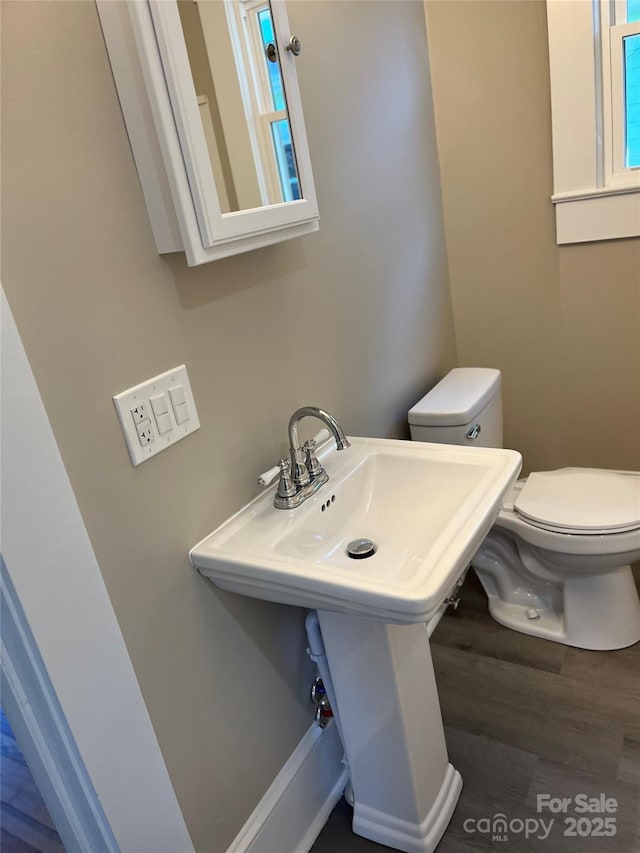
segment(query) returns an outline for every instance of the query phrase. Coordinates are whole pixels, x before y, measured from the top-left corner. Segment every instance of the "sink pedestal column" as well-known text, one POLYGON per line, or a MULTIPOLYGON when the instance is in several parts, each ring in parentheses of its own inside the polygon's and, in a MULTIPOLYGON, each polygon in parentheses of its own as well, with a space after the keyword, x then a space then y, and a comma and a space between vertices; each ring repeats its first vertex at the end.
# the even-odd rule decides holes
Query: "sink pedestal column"
POLYGON ((318 610, 319 620, 335 694, 335 698, 355 797, 353 828, 355 833, 406 853, 433 853, 449 822, 462 788, 462 778, 448 760, 427 631, 425 624, 403 625, 387 624, 374 619, 318 610))

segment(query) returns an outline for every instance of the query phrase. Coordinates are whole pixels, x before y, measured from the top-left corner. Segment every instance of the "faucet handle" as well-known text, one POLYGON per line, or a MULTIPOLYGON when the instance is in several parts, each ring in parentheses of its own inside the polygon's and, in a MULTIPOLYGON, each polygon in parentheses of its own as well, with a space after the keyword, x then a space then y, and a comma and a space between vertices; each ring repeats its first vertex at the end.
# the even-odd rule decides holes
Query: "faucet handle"
POLYGON ((314 454, 314 449, 317 443, 316 438, 311 438, 304 443, 302 449, 305 453, 305 466, 312 481, 324 473, 324 469, 314 454))
POLYGON ((283 498, 291 498, 296 494, 297 488, 291 477, 291 459, 282 459, 278 462, 278 466, 280 473, 280 478, 276 496, 283 498))
POLYGON ((271 485, 272 482, 279 476, 280 470, 279 466, 274 466, 269 469, 260 475, 257 480, 257 484, 262 487, 271 485))

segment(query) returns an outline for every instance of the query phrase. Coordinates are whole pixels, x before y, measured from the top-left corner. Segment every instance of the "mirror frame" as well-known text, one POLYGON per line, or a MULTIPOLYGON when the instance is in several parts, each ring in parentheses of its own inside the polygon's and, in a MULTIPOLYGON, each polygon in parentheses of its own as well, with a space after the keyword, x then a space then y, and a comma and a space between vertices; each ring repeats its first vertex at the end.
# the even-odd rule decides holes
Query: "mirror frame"
POLYGON ((315 231, 318 227, 318 209, 293 53, 286 50, 289 30, 284 0, 270 0, 300 184, 304 195, 303 199, 222 214, 200 115, 176 0, 128 0, 124 3, 107 0, 96 0, 115 81, 159 252, 184 250, 189 264, 194 265, 315 231))

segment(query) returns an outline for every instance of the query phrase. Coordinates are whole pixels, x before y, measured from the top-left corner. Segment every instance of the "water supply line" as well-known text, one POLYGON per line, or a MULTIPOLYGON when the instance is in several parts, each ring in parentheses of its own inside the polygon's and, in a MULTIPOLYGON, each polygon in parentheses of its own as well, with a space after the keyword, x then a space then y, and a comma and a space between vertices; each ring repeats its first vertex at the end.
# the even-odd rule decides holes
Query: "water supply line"
POLYGON ((316 664, 324 685, 343 746, 344 742, 335 693, 332 681, 320 628, 318 614, 314 609, 307 613, 305 624, 309 646, 307 650, 308 655, 316 664))
MULTIPOLYGON (((308 655, 316 664, 326 692, 344 751, 344 739, 339 714, 338 706, 326 655, 317 612, 312 610, 307 613, 305 624, 309 644, 307 650, 308 655)), ((350 779, 345 789, 345 796, 352 806, 353 804, 353 794, 350 779)), ((345 750, 343 762, 349 773, 349 769, 345 750)))

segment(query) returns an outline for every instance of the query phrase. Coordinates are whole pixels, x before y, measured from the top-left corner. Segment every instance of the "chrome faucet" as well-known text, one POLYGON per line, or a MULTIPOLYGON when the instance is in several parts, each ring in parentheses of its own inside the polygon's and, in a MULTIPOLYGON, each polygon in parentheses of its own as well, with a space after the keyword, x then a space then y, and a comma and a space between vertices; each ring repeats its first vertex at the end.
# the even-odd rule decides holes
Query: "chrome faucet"
POLYGON ((304 417, 314 417, 322 421, 329 429, 335 441, 338 451, 350 447, 350 443, 346 437, 342 427, 335 417, 326 411, 317 407, 305 406, 295 411, 290 419, 288 428, 290 448, 290 459, 280 461, 280 480, 274 503, 277 508, 288 509, 298 506, 317 491, 330 478, 314 454, 315 440, 310 438, 301 448, 298 436, 298 427, 304 417))

